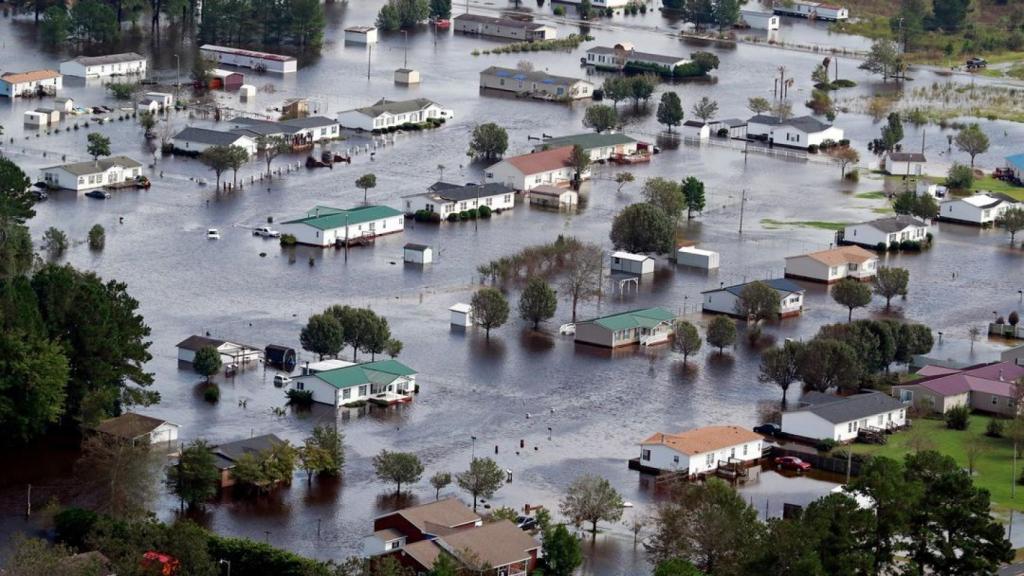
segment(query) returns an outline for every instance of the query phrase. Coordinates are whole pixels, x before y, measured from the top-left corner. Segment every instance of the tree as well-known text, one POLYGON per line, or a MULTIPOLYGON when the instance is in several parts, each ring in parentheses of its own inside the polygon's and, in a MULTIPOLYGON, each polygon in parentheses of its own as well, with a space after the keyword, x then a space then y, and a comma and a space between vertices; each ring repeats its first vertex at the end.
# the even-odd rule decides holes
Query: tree
POLYGON ((833 388, 841 390, 856 390, 860 381, 861 366, 854 350, 848 344, 829 338, 814 338, 801 348, 797 360, 799 373, 806 389, 825 392, 833 388))
POLYGON ((705 96, 694 104, 692 112, 694 116, 705 122, 715 117, 718 112, 719 107, 717 102, 705 96))
POLYGON ((473 510, 476 511, 479 497, 490 498, 502 486, 505 480, 505 473, 494 460, 487 458, 473 458, 469 469, 456 475, 456 480, 460 488, 470 493, 473 498, 473 510))
POLYGON ((220 183, 222 174, 232 167, 232 154, 228 146, 216 145, 207 148, 201 152, 199 158, 202 163, 215 172, 216 178, 216 189, 220 191, 220 183))
POLYGON ((1024 208, 1013 206, 1004 211, 999 224, 1002 227, 1011 235, 1011 247, 1014 243, 1016 233, 1024 228, 1024 208))
POLYGON ((573 170, 574 173, 572 183, 574 188, 578 189, 583 176, 589 168, 591 160, 590 153, 577 144, 573 146, 569 160, 569 165, 573 170))
POLYGON ((893 211, 897 214, 912 215, 924 219, 929 219, 937 217, 939 213, 939 206, 935 199, 930 195, 918 195, 915 191, 908 190, 899 194, 893 201, 893 211))
POLYGON ((709 323, 706 330, 706 337, 708 344, 719 349, 719 353, 722 354, 726 346, 732 346, 735 342, 737 333, 736 324, 732 319, 724 315, 716 315, 709 323))
POLYGON ((279 155, 291 151, 291 144, 284 136, 271 136, 261 135, 256 138, 257 149, 263 154, 267 169, 267 175, 268 179, 272 175, 271 168, 273 160, 279 155))
POLYGON ((886 573, 886 568, 892 566, 902 540, 901 535, 906 528, 910 513, 920 495, 920 486, 907 482, 901 462, 885 457, 877 457, 869 460, 861 467, 861 474, 851 482, 850 489, 872 499, 877 519, 873 526, 874 530, 867 535, 865 543, 867 549, 873 551, 873 563, 877 574, 886 573))
POLYGON ((232 475, 240 486, 251 489, 261 493, 266 493, 281 483, 290 483, 294 473, 295 464, 298 452, 288 441, 272 444, 269 448, 257 453, 248 452, 236 460, 232 475))
POLYGON ((663 93, 657 110, 657 119, 659 123, 666 126, 668 132, 672 132, 672 128, 681 124, 684 117, 681 100, 676 92, 670 91, 663 93))
POLYGON ((615 108, 620 101, 629 99, 632 92, 629 78, 622 76, 613 76, 605 79, 602 86, 604 97, 612 101, 615 108))
POLYGON ((193 367, 194 371, 203 376, 206 383, 210 383, 210 377, 218 372, 222 365, 221 355, 215 346, 206 346, 196 351, 193 361, 193 367))
POLYGON ((43 15, 43 20, 41 26, 42 37, 47 44, 54 46, 64 45, 70 35, 72 24, 67 8, 63 5, 48 7, 43 15))
POLYGON ((946 186, 953 190, 966 191, 973 187, 974 179, 974 173, 971 167, 954 162, 947 173, 947 177, 945 181, 946 186))
POLYGON ((323 36, 326 20, 323 8, 319 0, 292 0, 287 4, 290 8, 290 14, 288 30, 291 39, 294 44, 301 47, 311 46, 318 47, 323 44, 323 36))
POLYGON ((102 573, 103 567, 101 558, 81 556, 74 558, 74 550, 61 544, 51 544, 45 540, 36 538, 28 538, 17 532, 10 540, 5 566, 5 573, 14 576, 91 576, 102 573))
POLYGON ((469 146, 469 152, 471 156, 480 157, 486 160, 490 160, 502 156, 508 148, 508 135, 506 130, 494 123, 486 123, 477 126, 474 128, 469 146))
POLYGON ((811 503, 804 511, 799 520, 803 526, 805 535, 813 541, 814 558, 821 567, 821 574, 836 575, 846 575, 869 574, 873 573, 874 561, 872 551, 863 543, 874 528, 874 516, 870 510, 862 509, 854 499, 844 493, 827 495, 811 503))
POLYGON ((458 563, 451 554, 442 552, 437 557, 432 565, 431 569, 427 576, 460 576, 461 572, 461 568, 458 563))
POLYGON ((390 327, 387 319, 380 316, 367 309, 361 311, 365 316, 365 332, 359 349, 363 352, 371 354, 371 361, 374 361, 376 354, 384 353, 388 344, 391 339, 390 327))
POLYGON ((644 201, 659 208, 674 221, 678 221, 685 203, 684 195, 679 184, 674 181, 659 177, 646 179, 641 192, 644 201))
POLYGON ((364 204, 367 204, 367 193, 368 189, 375 188, 377 183, 375 174, 370 173, 360 176, 355 182, 356 187, 362 189, 364 192, 364 204))
POLYGON ((792 383, 800 379, 799 359, 802 352, 803 344, 788 339, 781 347, 776 346, 763 351, 761 358, 758 380, 763 383, 774 383, 783 390, 782 405, 785 406, 788 389, 792 383))
POLYGON ((72 36, 79 41, 86 43, 107 43, 116 40, 119 35, 119 28, 117 16, 112 8, 100 0, 84 0, 73 5, 70 10, 72 36))
POLYGON ((977 155, 982 154, 988 151, 990 143, 987 135, 983 132, 978 124, 974 123, 969 125, 958 132, 954 140, 958 150, 966 153, 971 157, 970 168, 974 168, 975 159, 977 155))
POLYGON ((720 29, 730 27, 737 23, 740 15, 740 5, 743 3, 738 0, 715 0, 713 7, 713 19, 720 29))
POLYGON ((319 424, 313 428, 310 437, 306 438, 303 446, 299 448, 299 457, 303 464, 303 468, 307 471, 307 481, 310 482, 313 474, 324 476, 340 476, 345 463, 344 436, 336 427, 325 424, 319 424))
POLYGON ((667 253, 673 250, 675 243, 675 228, 671 219, 660 207, 645 203, 638 203, 625 207, 614 219, 610 235, 612 242, 616 249, 635 253, 644 252, 667 253))
POLYGON ((684 355, 683 363, 686 363, 689 356, 696 353, 700 350, 702 343, 698 330, 692 323, 684 320, 677 320, 673 327, 674 337, 672 341, 672 349, 684 355))
POLYGON ((451 19, 451 0, 430 0, 430 18, 435 19, 451 19))
POLYGON ((641 102, 646 103, 653 93, 658 83, 657 77, 651 74, 643 74, 634 76, 628 78, 629 84, 629 97, 633 99, 635 109, 639 109, 641 102))
POLYGON ((383 450, 373 458, 373 464, 377 477, 382 481, 396 483, 396 495, 401 494, 401 484, 413 484, 419 481, 424 469, 422 462, 415 454, 383 450))
POLYGON ((631 183, 635 181, 635 176, 630 172, 619 172, 615 174, 614 180, 617 185, 617 193, 621 193, 623 188, 625 184, 631 183))
POLYGON ((759 115, 770 111, 772 107, 770 103, 766 98, 760 97, 752 97, 748 99, 748 109, 755 114, 759 115))
POLYGON ((48 426, 57 423, 65 410, 66 387, 69 374, 68 361, 58 343, 5 327, 0 333, 0 399, 0 432, 1 444, 26 443, 44 432, 48 426))
POLYGON ((62 257, 66 251, 69 243, 67 236, 64 232, 54 227, 50 227, 43 233, 42 246, 52 260, 56 260, 62 257))
POLYGON ((932 26, 948 32, 954 32, 960 29, 967 21, 967 16, 970 10, 971 2, 968 0, 933 0, 933 11, 931 21, 932 26))
POLYGON ((705 574, 699 570, 689 561, 679 558, 670 558, 660 562, 656 565, 652 576, 705 576, 705 574))
POLYGON ((571 303, 572 309, 572 322, 576 322, 578 303, 587 301, 600 294, 603 273, 604 255, 600 247, 593 244, 584 244, 574 252, 569 260, 570 264, 563 277, 561 284, 561 291, 571 303))
POLYGON ((404 346, 402 341, 392 338, 387 340, 384 352, 391 358, 395 358, 399 356, 404 346))
POLYGON ((227 147, 225 155, 227 165, 233 172, 233 188, 237 186, 237 173, 249 160, 249 152, 244 148, 236 145, 232 145, 227 147))
POLYGON ((152 139, 155 135, 153 131, 157 123, 156 116, 151 112, 144 112, 139 115, 139 124, 144 130, 144 136, 147 140, 152 139))
POLYGON ((689 175, 682 183, 682 190, 687 210, 687 219, 693 219, 693 212, 702 212, 705 206, 705 196, 704 192, 705 188, 704 183, 695 177, 689 175))
POLYGON ((520 298, 519 308, 520 317, 533 323, 533 330, 538 329, 540 322, 553 317, 557 307, 557 296, 555 292, 542 278, 535 277, 530 279, 520 298))
POLYGON ((203 507, 205 503, 215 496, 217 492, 220 473, 216 465, 212 448, 203 439, 197 439, 190 443, 187 447, 183 448, 178 458, 178 462, 168 467, 166 483, 170 491, 179 497, 182 506, 187 505, 190 509, 203 507))
POLYGON ((427 0, 390 0, 380 10, 377 20, 377 26, 389 31, 413 27, 429 18, 431 9, 427 0))
MULTIPOLYGON (((882 128, 881 135, 881 151, 891 151, 895 149, 897 144, 904 138, 904 133, 901 118, 899 112, 891 112, 888 116, 886 125, 882 128)), ((876 149, 876 153, 880 151, 876 149)))
POLYGON ((871 303, 872 293, 870 287, 852 278, 843 278, 831 288, 831 295, 834 301, 848 308, 848 321, 852 321, 852 313, 855 308, 864 307, 871 303))
POLYGON ((696 65, 702 76, 707 74, 710 70, 718 68, 720 63, 719 57, 714 53, 703 51, 696 51, 691 54, 691 58, 694 64, 696 65))
POLYGON ((859 68, 875 74, 879 74, 883 76, 883 81, 887 81, 889 77, 896 75, 902 66, 902 59, 897 43, 891 40, 885 39, 878 39, 873 42, 866 59, 859 67, 859 68))
POLYGON ((23 225, 28 220, 35 216, 34 206, 36 199, 29 189, 31 181, 21 169, 12 161, 5 157, 0 157, 0 227, 7 231, 12 224, 23 225))
POLYGON ((160 464, 159 459, 151 452, 149 444, 118 441, 100 435, 90 435, 82 442, 82 457, 76 464, 76 484, 96 497, 99 504, 98 512, 120 519, 140 518, 147 514, 156 492, 155 478, 160 464))
POLYGON ((826 58, 824 62, 817 65, 812 71, 811 78, 817 88, 822 89, 831 89, 828 64, 830 63, 830 59, 826 58))
POLYGON ((600 104, 588 106, 584 115, 583 124, 585 127, 590 128, 599 133, 615 128, 619 122, 616 107, 600 104))
POLYGON ((756 323, 778 316, 781 309, 781 298, 780 293, 764 282, 754 281, 744 286, 737 299, 735 309, 737 315, 750 321, 756 323))
POLYGON ((827 154, 837 162, 841 167, 841 178, 845 178, 847 167, 852 164, 855 165, 859 163, 860 158, 857 150, 849 146, 839 146, 828 150, 827 154))
POLYGON ((596 534, 598 521, 615 522, 621 519, 624 505, 622 497, 611 485, 606 479, 590 474, 579 477, 572 482, 560 503, 560 512, 576 524, 588 521, 591 525, 591 532, 596 534))
POLYGON ((892 267, 879 267, 873 280, 874 293, 886 299, 886 310, 890 310, 891 299, 896 296, 906 296, 909 279, 909 272, 906 268, 892 267))
POLYGON ((438 500, 440 491, 452 483, 452 475, 448 472, 437 472, 429 479, 431 486, 435 488, 435 500, 438 500))
POLYGON ((108 156, 111 154, 110 143, 110 139, 102 134, 93 132, 87 135, 87 153, 93 157, 94 161, 97 161, 100 156, 108 156))
POLYGON ((508 320, 509 308, 507 300, 499 290, 492 288, 482 288, 475 293, 471 300, 472 316, 476 324, 482 326, 485 330, 485 336, 488 341, 490 329, 498 328, 508 320))
POLYGON ((300 336, 300 342, 304 350, 317 354, 321 360, 326 356, 336 356, 344 346, 346 333, 337 319, 332 315, 325 313, 311 316, 301 331, 300 336))
POLYGON ((583 561, 583 556, 579 540, 563 525, 559 524, 544 531, 543 544, 543 550, 544 574, 551 576, 572 576, 583 561))

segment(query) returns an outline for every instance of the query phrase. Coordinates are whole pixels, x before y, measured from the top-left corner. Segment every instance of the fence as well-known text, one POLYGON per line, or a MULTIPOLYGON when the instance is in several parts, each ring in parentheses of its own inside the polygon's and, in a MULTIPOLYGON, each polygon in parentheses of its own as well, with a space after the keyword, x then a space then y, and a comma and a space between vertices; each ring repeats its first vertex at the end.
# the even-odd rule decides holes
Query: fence
POLYGON ((840 475, 846 475, 849 465, 849 472, 851 476, 859 476, 863 462, 855 458, 848 460, 844 458, 836 458, 829 456, 824 456, 815 452, 809 452, 783 449, 785 448, 775 447, 772 451, 772 457, 791 456, 796 457, 810 464, 815 469, 840 475))

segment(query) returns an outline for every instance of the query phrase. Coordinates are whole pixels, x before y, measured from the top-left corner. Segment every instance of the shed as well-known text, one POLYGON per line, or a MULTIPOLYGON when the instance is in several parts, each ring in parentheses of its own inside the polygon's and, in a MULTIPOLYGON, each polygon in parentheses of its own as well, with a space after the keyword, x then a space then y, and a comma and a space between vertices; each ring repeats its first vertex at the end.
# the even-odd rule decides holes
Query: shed
POLYGON ((26 111, 23 116, 25 125, 32 126, 44 127, 48 125, 48 115, 34 111, 26 111))
POLYGON ((450 314, 450 322, 452 326, 469 327, 473 326, 472 312, 472 308, 470 304, 462 303, 457 303, 449 308, 450 314))
POLYGON ((407 243, 404 247, 404 261, 408 263, 423 264, 430 264, 433 260, 433 251, 431 247, 426 245, 411 243, 407 243))
POLYGON ((233 90, 238 89, 244 84, 244 75, 239 72, 220 69, 214 69, 211 73, 211 77, 209 83, 209 89, 233 90))
POLYGON ((179 426, 164 420, 132 412, 127 412, 119 416, 104 420, 95 427, 96 431, 113 438, 133 443, 155 444, 164 442, 171 443, 178 439, 179 426))
POLYGON ((239 89, 239 99, 244 102, 250 100, 255 96, 256 92, 256 86, 249 84, 243 84, 239 89))
POLYGON ((59 110, 68 113, 72 112, 74 106, 74 102, 72 98, 68 97, 59 97, 54 99, 54 107, 59 110))
POLYGON ((680 265, 694 267, 709 270, 719 268, 719 255, 717 252, 690 247, 681 247, 676 254, 676 262, 680 265))
POLYGON ((61 111, 56 109, 48 108, 44 108, 40 107, 33 110, 38 113, 46 116, 49 124, 55 124, 59 123, 61 115, 61 111))
POLYGON ((350 43, 358 43, 365 44, 376 43, 378 39, 378 31, 376 27, 372 26, 351 26, 345 29, 345 42, 350 43))
POLYGON ((655 264, 653 258, 646 255, 634 254, 622 251, 616 251, 611 256, 611 266, 610 268, 612 272, 621 272, 640 275, 654 272, 655 264))
POLYGON ((265 347, 264 355, 266 363, 286 370, 290 372, 294 369, 297 363, 297 356, 296 351, 292 348, 280 345, 270 344, 265 347))
POLYGON ((577 192, 573 190, 550 185, 541 185, 531 189, 529 193, 529 200, 531 204, 540 206, 557 207, 570 207, 578 205, 579 200, 579 196, 577 192))
POLYGON ((405 68, 400 68, 395 71, 394 78, 394 82, 397 84, 407 85, 420 84, 420 74, 417 70, 405 68))

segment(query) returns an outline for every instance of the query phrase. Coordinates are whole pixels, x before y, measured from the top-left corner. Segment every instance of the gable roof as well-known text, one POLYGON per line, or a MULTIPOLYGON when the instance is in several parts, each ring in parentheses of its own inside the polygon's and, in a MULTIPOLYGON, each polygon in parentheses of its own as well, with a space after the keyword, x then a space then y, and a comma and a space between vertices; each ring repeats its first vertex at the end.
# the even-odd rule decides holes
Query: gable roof
POLYGON ((445 553, 435 540, 421 540, 404 546, 400 550, 399 554, 403 554, 409 557, 425 570, 430 570, 434 565, 438 557, 445 553))
POLYGON ((539 543, 509 520, 502 520, 478 527, 460 531, 440 537, 439 543, 445 548, 458 557, 465 551, 470 552, 478 562, 497 568, 517 562, 528 560, 531 556, 530 552, 540 547, 539 543))
POLYGON ((841 246, 836 248, 795 256, 787 257, 786 260, 798 258, 809 258, 830 266, 834 266, 849 263, 862 263, 874 259, 878 259, 876 254, 858 246, 841 246))
POLYGON ((363 206, 350 209, 341 209, 318 205, 308 212, 306 216, 281 223, 284 224, 305 224, 321 230, 341 228, 358 224, 402 215, 402 212, 386 206, 376 205, 363 206))
POLYGON ((504 159, 501 163, 506 163, 512 166, 525 175, 540 173, 569 167, 573 146, 565 146, 521 155, 504 159))
POLYGON ((585 150, 590 150, 598 148, 633 143, 638 141, 631 137, 621 133, 582 133, 552 138, 545 140, 536 146, 535 149, 545 147, 545 145, 548 149, 569 146, 579 145, 585 150))
POLYGON ((128 440, 132 440, 150 433, 168 422, 161 419, 132 412, 127 412, 119 416, 105 420, 95 427, 95 430, 109 435, 128 440))
POLYGON ((710 452, 725 448, 763 439, 761 435, 740 427, 732 425, 725 426, 710 426, 673 434, 656 433, 641 443, 642 445, 657 444, 666 446, 683 454, 692 455, 710 452))
POLYGON ((464 185, 453 184, 444 182, 436 182, 429 187, 427 193, 416 194, 411 196, 421 196, 425 195, 438 197, 451 202, 455 202, 514 193, 514 190, 501 183, 493 182, 482 184, 471 183, 464 185))
POLYGON ((964 369, 965 374, 982 378, 1008 380, 1012 381, 1024 376, 1024 366, 1020 366, 1008 361, 1006 362, 996 362, 976 367, 964 369))
POLYGON ((316 373, 301 378, 316 378, 338 389, 373 383, 382 384, 388 384, 400 377, 411 376, 417 374, 414 370, 396 360, 391 359, 374 362, 360 364, 316 372, 316 373))
POLYGON ((674 320, 676 315, 668 310, 660 307, 647 308, 632 310, 584 321, 579 323, 592 323, 612 331, 616 331, 639 327, 646 328, 652 328, 664 322, 670 322, 674 320))
POLYGON ((486 23, 492 24, 509 28, 517 28, 525 30, 537 30, 548 27, 546 25, 538 22, 520 20, 516 19, 491 17, 478 14, 463 13, 454 17, 454 21, 468 21, 486 23))
POLYGON ((325 127, 332 126, 338 124, 337 120, 322 116, 308 116, 310 117, 296 118, 278 122, 286 126, 302 129, 325 127))
POLYGON ((906 215, 898 215, 893 217, 883 218, 863 223, 885 233, 893 233, 901 231, 909 227, 927 227, 926 223, 912 216, 906 215))
POLYGON ((820 121, 812 116, 804 116, 792 118, 784 120, 777 116, 757 114, 749 119, 747 123, 752 123, 781 126, 786 125, 796 128, 806 133, 814 133, 822 131, 832 127, 832 125, 820 121))
POLYGON ((90 66, 112 64, 118 63, 133 62, 146 59, 142 55, 132 52, 124 53, 96 56, 79 56, 70 60, 87 67, 90 66))
POLYGON ((370 106, 359 108, 352 110, 373 118, 386 113, 391 114, 402 114, 425 109, 432 105, 439 105, 434 101, 424 98, 397 101, 382 98, 370 106))
POLYGON ((876 415, 904 408, 904 404, 891 396, 878 392, 867 392, 845 397, 817 393, 806 393, 800 402, 806 403, 810 401, 811 405, 790 412, 808 412, 834 424, 838 424, 876 415))
POLYGON ((193 351, 197 351, 206 347, 212 347, 216 348, 228 342, 221 339, 217 339, 204 336, 192 335, 178 343, 175 347, 182 349, 193 351))
POLYGON ((268 135, 286 134, 291 135, 298 131, 299 128, 286 123, 256 118, 243 117, 239 117, 232 120, 236 127, 230 131, 234 133, 249 132, 256 135, 268 135))
POLYGON ((173 139, 182 140, 204 144, 221 146, 234 144, 241 138, 249 136, 230 131, 224 131, 193 127, 186 127, 174 136, 173 139))
POLYGON ((456 498, 451 497, 417 506, 406 508, 378 516, 378 519, 394 515, 399 515, 421 531, 436 534, 433 530, 440 528, 451 530, 464 525, 471 524, 481 521, 480 517, 468 507, 456 498))
POLYGON ((99 159, 95 161, 88 161, 48 167, 43 170, 62 169, 76 176, 80 176, 94 174, 105 171, 113 167, 118 166, 125 168, 137 168, 142 167, 141 163, 128 157, 118 155, 99 159))
MULTIPOLYGON (((781 297, 785 297, 788 294, 795 293, 801 294, 806 291, 793 281, 783 278, 762 280, 759 281, 781 293, 781 297)), ((727 291, 737 296, 741 294, 743 288, 755 281, 703 291, 702 294, 723 291, 727 291)))
POLYGON ((587 53, 616 55, 622 53, 626 62, 635 61, 646 61, 669 65, 675 64, 681 61, 689 61, 685 57, 642 52, 622 47, 619 48, 606 46, 596 46, 587 50, 587 53))
POLYGON ((234 462, 246 454, 258 454, 267 450, 273 447, 285 443, 280 438, 273 434, 266 434, 219 445, 213 448, 213 451, 218 458, 218 466, 223 469, 232 467, 234 462))
POLYGON ((1003 397, 1013 397, 1016 388, 1015 381, 1024 375, 1024 367, 1018 366, 1011 362, 997 362, 988 364, 966 368, 962 370, 955 370, 932 367, 925 367, 917 373, 924 374, 927 378, 906 384, 907 388, 917 385, 943 396, 951 396, 974 392, 981 392, 1003 397))
POLYGON ((590 83, 589 81, 577 78, 555 75, 542 71, 525 71, 513 68, 509 68, 497 66, 491 66, 480 72, 481 76, 487 75, 542 83, 547 84, 561 84, 570 85, 579 82, 590 83))
POLYGON ((992 208, 1006 202, 1011 204, 1015 204, 1016 200, 1006 195, 995 193, 978 193, 970 196, 959 198, 954 198, 943 202, 942 204, 957 202, 963 202, 980 209, 992 208))
POLYGON ((0 80, 12 84, 45 80, 49 79, 58 78, 62 76, 59 72, 49 69, 37 70, 17 73, 11 72, 0 75, 0 80))

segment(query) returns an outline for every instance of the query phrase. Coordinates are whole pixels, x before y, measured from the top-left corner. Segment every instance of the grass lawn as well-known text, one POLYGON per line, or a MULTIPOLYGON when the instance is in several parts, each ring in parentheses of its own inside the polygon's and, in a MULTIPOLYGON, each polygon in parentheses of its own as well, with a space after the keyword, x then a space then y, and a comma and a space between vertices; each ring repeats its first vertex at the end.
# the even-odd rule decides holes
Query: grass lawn
MULTIPOLYGON (((984 435, 990 416, 971 415, 969 428, 965 431, 949 430, 943 420, 915 419, 912 429, 891 435, 886 445, 853 444, 852 448, 857 453, 888 457, 899 460, 914 450, 913 446, 925 445, 943 454, 952 456, 963 469, 968 467, 967 448, 975 440, 983 448, 975 463, 974 482, 976 486, 987 489, 990 493, 993 507, 998 511, 1016 510, 1024 512, 1024 486, 1017 486, 1016 498, 1011 499, 1011 489, 1013 450, 1012 441, 1006 438, 991 438, 984 435)), ((1023 462, 1018 464, 1018 473, 1023 462)))
POLYGON ((1015 198, 1019 201, 1024 201, 1024 187, 1016 186, 1001 180, 998 180, 990 176, 976 179, 974 185, 974 189, 1003 193, 1015 198))
POLYGON ((870 192, 866 192, 857 194, 856 193, 855 198, 862 199, 886 199, 886 195, 884 191, 874 191, 870 192))
POLYGON ((791 221, 768 219, 762 219, 760 223, 766 229, 777 229, 786 226, 812 228, 835 231, 844 229, 847 223, 822 221, 791 221))

